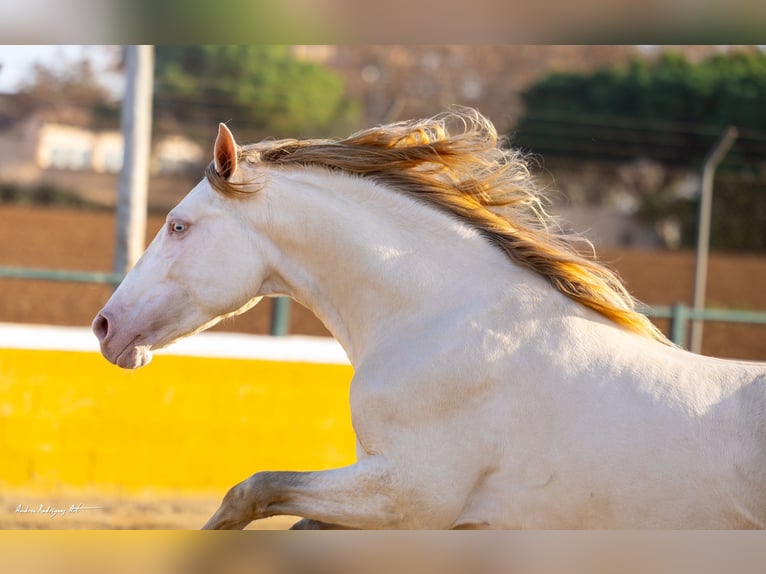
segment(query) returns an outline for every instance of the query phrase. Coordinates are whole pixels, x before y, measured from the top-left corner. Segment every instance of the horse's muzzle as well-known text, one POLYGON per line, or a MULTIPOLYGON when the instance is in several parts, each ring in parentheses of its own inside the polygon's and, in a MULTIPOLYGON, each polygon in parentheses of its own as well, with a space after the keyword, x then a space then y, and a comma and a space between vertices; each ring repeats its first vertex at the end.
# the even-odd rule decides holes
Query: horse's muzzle
POLYGON ((99 342, 102 355, 108 360, 119 367, 127 369, 134 369, 144 366, 149 363, 151 359, 150 346, 137 344, 139 339, 138 335, 126 341, 115 332, 113 322, 101 311, 92 322, 92 330, 99 342))

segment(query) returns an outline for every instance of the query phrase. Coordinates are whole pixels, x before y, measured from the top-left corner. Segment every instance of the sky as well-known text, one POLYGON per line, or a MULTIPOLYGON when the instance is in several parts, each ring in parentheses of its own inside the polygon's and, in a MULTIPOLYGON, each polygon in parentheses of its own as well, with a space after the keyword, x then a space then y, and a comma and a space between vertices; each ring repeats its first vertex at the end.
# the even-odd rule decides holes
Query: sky
POLYGON ((102 79, 103 83, 117 96, 122 93, 122 77, 107 69, 113 60, 115 47, 86 45, 0 45, 0 93, 14 93, 24 82, 28 78, 34 64, 39 62, 54 68, 62 68, 69 64, 79 61, 85 58, 91 60, 94 69, 102 79))

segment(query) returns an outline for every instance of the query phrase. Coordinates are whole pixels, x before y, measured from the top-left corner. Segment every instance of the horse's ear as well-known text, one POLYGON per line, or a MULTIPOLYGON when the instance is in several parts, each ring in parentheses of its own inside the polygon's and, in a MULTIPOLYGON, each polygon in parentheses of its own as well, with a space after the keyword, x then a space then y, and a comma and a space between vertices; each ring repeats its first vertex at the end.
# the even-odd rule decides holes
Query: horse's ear
POLYGON ((237 168, 237 145, 231 132, 224 123, 219 123, 219 129, 214 148, 214 157, 215 169, 218 174, 228 180, 233 176, 237 168))

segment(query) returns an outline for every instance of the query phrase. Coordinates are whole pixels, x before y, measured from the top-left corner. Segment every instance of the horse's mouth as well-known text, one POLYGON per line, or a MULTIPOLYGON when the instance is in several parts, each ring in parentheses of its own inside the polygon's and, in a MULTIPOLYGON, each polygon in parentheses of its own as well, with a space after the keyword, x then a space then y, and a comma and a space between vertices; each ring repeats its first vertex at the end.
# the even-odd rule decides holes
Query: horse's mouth
POLYGON ((114 364, 124 369, 136 369, 146 365, 152 360, 151 345, 146 344, 140 345, 136 344, 140 336, 137 336, 126 345, 126 346, 113 360, 114 364))

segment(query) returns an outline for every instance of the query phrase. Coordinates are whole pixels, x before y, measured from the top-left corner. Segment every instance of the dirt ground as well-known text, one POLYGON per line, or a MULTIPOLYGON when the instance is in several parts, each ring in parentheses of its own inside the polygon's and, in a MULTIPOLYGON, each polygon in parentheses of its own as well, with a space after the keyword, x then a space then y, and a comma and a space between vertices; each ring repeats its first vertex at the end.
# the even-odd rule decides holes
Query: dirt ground
MULTIPOLYGON (((0 205, 0 266, 15 266, 102 271, 111 270, 115 230, 113 213, 109 211, 84 211, 67 209, 0 205)), ((94 315, 110 295, 111 287, 103 285, 0 279, 0 321, 64 325, 89 325, 94 315)), ((625 250, 603 250, 599 257, 618 271, 635 297, 649 305, 662 306, 691 300, 694 269, 694 255, 688 252, 625 250)), ((709 266, 708 307, 766 311, 766 256, 713 254, 709 266)), ((707 323, 705 329, 703 354, 743 359, 766 360, 766 326, 707 323)), ((218 330, 252 333, 268 333, 271 302, 265 301, 249 312, 214 328, 218 330)), ((325 328, 310 312, 297 305, 292 305, 290 331, 296 334, 327 335, 325 328)), ((164 218, 155 216, 149 218, 147 239, 152 237, 162 224, 164 218)), ((657 323, 667 331, 667 320, 657 323)))
MULTIPOLYGON (((174 497, 167 494, 147 493, 114 497, 82 492, 44 496, 23 491, 4 491, 0 496, 0 530, 123 530, 195 530, 200 528, 217 509, 224 492, 218 497, 180 496, 174 497)), ((285 530, 300 519, 295 517, 278 516, 252 523, 247 529, 264 530, 285 530)))

